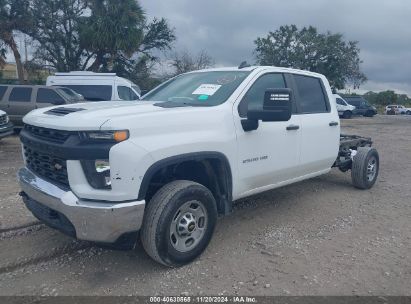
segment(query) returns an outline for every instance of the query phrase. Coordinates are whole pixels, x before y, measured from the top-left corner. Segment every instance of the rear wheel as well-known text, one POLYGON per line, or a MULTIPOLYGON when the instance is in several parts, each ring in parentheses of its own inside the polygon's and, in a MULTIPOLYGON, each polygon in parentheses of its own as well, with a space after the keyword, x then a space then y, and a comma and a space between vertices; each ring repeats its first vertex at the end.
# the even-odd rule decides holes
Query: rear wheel
POLYGON ((352 116, 352 112, 347 110, 347 112, 346 110, 343 114, 343 118, 346 119, 350 119, 352 116))
POLYGON ((407 115, 411 115, 411 111, 407 110, 406 113, 407 115))
POLYGON ((369 147, 358 147, 357 154, 353 157, 351 175, 353 184, 356 188, 363 189, 368 189, 372 187, 375 183, 377 179, 379 171, 379 156, 377 150, 373 148, 369 147))
POLYGON ((172 267, 180 266, 189 263, 201 254, 207 246, 212 236, 215 226, 217 218, 217 211, 215 199, 210 191, 205 187, 200 184, 194 182, 182 180, 178 180, 165 185, 156 193, 148 204, 145 212, 141 234, 142 244, 149 256, 159 263, 172 267))

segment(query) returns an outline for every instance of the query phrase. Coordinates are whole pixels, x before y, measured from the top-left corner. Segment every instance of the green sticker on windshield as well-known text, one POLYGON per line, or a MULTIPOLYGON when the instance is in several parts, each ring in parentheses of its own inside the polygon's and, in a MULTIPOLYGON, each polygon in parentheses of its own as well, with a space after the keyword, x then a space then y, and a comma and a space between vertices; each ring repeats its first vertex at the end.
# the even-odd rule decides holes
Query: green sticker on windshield
POLYGON ((205 94, 201 95, 197 98, 199 99, 197 100, 204 101, 208 100, 209 96, 207 95, 203 95, 205 94))

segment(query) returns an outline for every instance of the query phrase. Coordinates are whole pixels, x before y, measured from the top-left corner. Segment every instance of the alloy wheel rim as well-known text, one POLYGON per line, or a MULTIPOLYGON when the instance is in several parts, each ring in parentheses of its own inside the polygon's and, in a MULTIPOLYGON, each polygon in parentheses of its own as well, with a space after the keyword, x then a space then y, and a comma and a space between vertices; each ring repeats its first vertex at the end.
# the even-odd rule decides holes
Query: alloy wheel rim
POLYGON ((377 169, 377 160, 375 157, 371 157, 368 162, 367 167, 367 178, 369 182, 373 181, 376 175, 377 169))

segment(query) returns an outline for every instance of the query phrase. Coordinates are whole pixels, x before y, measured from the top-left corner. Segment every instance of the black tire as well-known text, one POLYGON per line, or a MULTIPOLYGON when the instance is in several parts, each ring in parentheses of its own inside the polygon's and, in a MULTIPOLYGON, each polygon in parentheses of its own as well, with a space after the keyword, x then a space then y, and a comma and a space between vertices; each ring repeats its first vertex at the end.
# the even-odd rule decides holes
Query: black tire
POLYGON ((202 185, 191 181, 182 180, 178 180, 169 183, 162 187, 153 197, 148 204, 145 211, 141 233, 141 239, 143 247, 149 256, 156 261, 164 265, 171 267, 177 267, 189 263, 199 256, 206 248, 213 234, 217 219, 217 211, 215 199, 210 191, 202 185), (176 214, 184 204, 191 201, 196 201, 201 203, 203 208, 206 213, 206 223, 202 237, 194 247, 187 251, 183 252, 177 250, 172 243, 171 227, 177 216, 176 214))
POLYGON ((342 118, 346 119, 350 119, 352 116, 352 112, 347 110, 347 111, 344 112, 342 118))
POLYGON ((353 157, 351 174, 352 180, 353 185, 357 188, 362 189, 368 189, 372 187, 375 183, 377 179, 379 171, 379 156, 377 151, 375 148, 367 147, 359 147, 357 150, 357 154, 353 157), (371 178, 371 174, 368 167, 372 161, 375 161, 375 172, 371 178))
POLYGON ((372 117, 376 114, 372 111, 369 110, 365 112, 367 113, 364 114, 365 117, 372 117))
POLYGON ((406 115, 411 115, 411 111, 406 111, 406 115))

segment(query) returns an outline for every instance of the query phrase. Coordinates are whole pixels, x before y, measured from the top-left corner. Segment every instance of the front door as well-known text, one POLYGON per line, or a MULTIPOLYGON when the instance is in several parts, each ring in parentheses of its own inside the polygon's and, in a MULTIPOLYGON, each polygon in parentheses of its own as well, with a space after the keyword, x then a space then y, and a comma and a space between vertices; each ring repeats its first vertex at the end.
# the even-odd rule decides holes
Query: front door
POLYGON ((259 76, 241 99, 238 109, 238 120, 236 114, 237 109, 234 109, 235 122, 237 131, 238 153, 238 165, 239 183, 237 191, 240 198, 263 190, 272 188, 278 184, 298 176, 298 166, 300 154, 301 128, 300 127, 301 123, 298 115, 293 114, 290 120, 285 122, 259 122, 258 129, 251 131, 244 131, 240 120, 246 119, 248 108, 258 107, 262 108, 265 90, 275 88, 286 88, 287 86, 284 75, 280 73, 267 73, 259 76))

